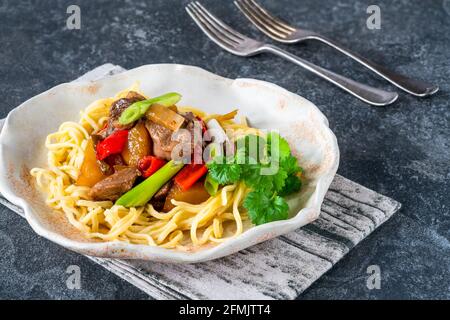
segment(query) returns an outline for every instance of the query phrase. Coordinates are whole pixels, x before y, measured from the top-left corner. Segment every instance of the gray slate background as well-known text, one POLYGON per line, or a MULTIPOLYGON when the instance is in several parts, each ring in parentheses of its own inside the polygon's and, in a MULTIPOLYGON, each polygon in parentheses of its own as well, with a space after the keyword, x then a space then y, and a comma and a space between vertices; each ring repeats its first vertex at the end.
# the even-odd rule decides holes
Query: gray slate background
MULTIPOLYGON (((298 299, 450 298, 450 147, 449 105, 450 51, 450 1, 388 1, 260 0, 264 5, 296 24, 321 32, 382 64, 393 66, 399 71, 437 83, 442 89, 435 97, 421 100, 403 94, 394 106, 383 108, 370 107, 314 76, 278 58, 266 55, 248 59, 239 58, 222 51, 202 34, 188 17, 183 8, 188 1, 79 1, 24 1, 2 0, 0 4, 0 86, 3 96, 0 105, 0 116, 4 118, 11 109, 27 99, 59 83, 69 81, 99 65, 109 62, 131 68, 150 63, 179 63, 196 65, 227 77, 250 77, 273 82, 314 102, 328 118, 340 144, 341 154, 340 174, 401 202, 404 206, 395 216, 354 249, 327 274, 301 295, 298 299), (72 31, 66 29, 66 8, 71 4, 78 4, 82 11, 82 30, 72 31), (368 290, 366 286, 366 268, 373 264, 380 265, 382 273, 381 290, 368 290), (375 3, 380 6, 382 18, 381 30, 366 29, 367 6, 375 3)), ((8 209, 0 207, 0 298, 56 298, 104 299, 109 298, 148 299, 145 294, 87 259, 36 236, 24 220, 8 209), (65 282, 68 276, 65 272, 69 265, 79 265, 82 273, 82 290, 67 290, 65 282)), ((384 88, 392 88, 351 61, 318 43, 309 42, 301 45, 289 46, 288 50, 311 61, 361 81, 384 88)), ((230 1, 204 0, 203 4, 245 33, 266 39, 248 24, 230 1)))

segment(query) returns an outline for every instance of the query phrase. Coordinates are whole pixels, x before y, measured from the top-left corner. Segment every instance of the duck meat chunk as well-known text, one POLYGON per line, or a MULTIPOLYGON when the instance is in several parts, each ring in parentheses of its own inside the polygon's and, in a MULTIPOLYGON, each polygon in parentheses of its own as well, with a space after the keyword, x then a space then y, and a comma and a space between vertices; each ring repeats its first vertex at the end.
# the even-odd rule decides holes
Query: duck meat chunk
MULTIPOLYGON (((193 114, 189 112, 190 116, 192 117, 190 121, 189 120, 185 128, 185 129, 189 131, 191 140, 190 141, 190 159, 195 163, 199 163, 203 161, 203 149, 205 146, 202 138, 203 130, 203 126, 202 121, 198 120, 193 114)), ((187 158, 183 156, 183 159, 187 158)))
POLYGON ((152 198, 152 199, 162 201, 160 200, 164 201, 173 185, 173 180, 169 180, 168 182, 164 184, 152 198))
POLYGON ((171 160, 171 152, 178 142, 172 139, 173 131, 169 129, 150 120, 146 120, 145 125, 152 139, 153 145, 153 153, 156 157, 167 160, 171 160))
POLYGON ((195 153, 199 153, 201 159, 202 148, 201 127, 193 124, 197 121, 195 120, 188 121, 185 127, 182 128, 175 132, 150 120, 146 120, 146 127, 153 141, 153 153, 156 157, 168 160, 174 159, 183 161, 185 163, 189 163, 195 153), (174 149, 176 147, 175 154, 172 154, 174 149), (198 128, 198 134, 194 131, 198 128))
POLYGON ((107 200, 114 201, 118 199, 123 194, 131 189, 136 179, 140 174, 139 170, 133 167, 128 167, 117 171, 113 174, 95 184, 90 190, 89 195, 93 200, 107 200))
POLYGON ((97 160, 97 162, 102 172, 106 175, 110 175, 114 173, 116 167, 122 167, 126 166, 126 164, 120 154, 113 154, 102 160, 97 160))
POLYGON ((179 112, 180 115, 184 117, 187 121, 192 121, 196 120, 196 116, 191 112, 179 112))
POLYGON ((122 98, 115 101, 112 104, 109 111, 109 118, 106 127, 92 134, 95 138, 97 142, 104 139, 110 135, 117 129, 130 129, 135 124, 133 123, 126 125, 121 125, 118 121, 123 111, 128 108, 131 104, 136 103, 134 102, 145 100, 145 97, 133 91, 130 91, 125 98, 122 98))
POLYGON ((166 198, 168 195, 173 185, 173 180, 170 180, 162 186, 159 190, 152 198, 149 203, 154 207, 154 209, 158 211, 162 211, 165 203, 166 198))
POLYGON ((145 100, 146 100, 146 98, 138 93, 134 91, 129 91, 126 97, 128 99, 133 101, 134 102, 145 100))
POLYGON ((116 129, 129 129, 135 124, 133 123, 126 125, 121 125, 118 121, 122 112, 135 102, 145 100, 145 97, 133 91, 130 91, 125 98, 118 99, 111 105, 108 123, 106 130, 105 135, 108 136, 116 129))

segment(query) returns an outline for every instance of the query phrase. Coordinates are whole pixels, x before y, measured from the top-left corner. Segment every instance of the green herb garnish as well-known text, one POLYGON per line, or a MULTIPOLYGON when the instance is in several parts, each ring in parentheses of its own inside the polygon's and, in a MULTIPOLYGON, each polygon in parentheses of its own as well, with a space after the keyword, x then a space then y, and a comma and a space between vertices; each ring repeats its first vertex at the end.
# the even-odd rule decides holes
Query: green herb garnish
POLYGON ((302 185, 301 181, 298 177, 297 175, 289 175, 285 181, 284 187, 282 188, 278 194, 283 197, 296 192, 300 191, 302 185))
POLYGON ((236 141, 236 151, 234 156, 226 158, 222 156, 215 157, 207 164, 209 179, 214 180, 219 184, 230 184, 239 181, 243 181, 253 190, 244 198, 243 206, 248 210, 248 214, 252 222, 257 225, 274 221, 287 219, 289 208, 287 203, 283 197, 299 191, 301 187, 301 181, 298 175, 302 170, 298 164, 297 159, 292 155, 288 142, 276 133, 273 132, 267 135, 267 140, 261 137, 253 135, 248 135, 236 141))
POLYGON ((222 184, 230 184, 235 182, 239 180, 241 175, 241 166, 235 163, 235 158, 226 158, 222 156, 219 156, 214 158, 212 162, 208 163, 208 172, 212 179, 214 179, 217 183, 222 184))
POLYGON ((248 214, 250 218, 255 225, 258 225, 273 221, 284 220, 288 218, 288 214, 289 208, 287 202, 281 197, 275 194, 269 197, 266 193, 259 191, 251 191, 246 197, 244 201, 244 207, 248 210, 248 214))

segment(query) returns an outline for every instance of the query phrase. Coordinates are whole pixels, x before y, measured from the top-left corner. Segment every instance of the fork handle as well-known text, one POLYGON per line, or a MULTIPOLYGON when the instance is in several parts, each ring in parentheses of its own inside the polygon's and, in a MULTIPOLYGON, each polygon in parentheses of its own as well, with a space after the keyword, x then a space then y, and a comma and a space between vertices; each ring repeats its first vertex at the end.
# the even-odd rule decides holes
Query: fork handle
POLYGON ((358 54, 353 52, 332 40, 320 35, 315 35, 308 38, 317 40, 322 42, 337 50, 363 65, 399 88, 413 95, 420 97, 425 97, 433 94, 437 92, 439 88, 438 86, 419 80, 410 78, 394 72, 363 57, 358 54))
POLYGON ((266 45, 260 49, 264 52, 269 52, 286 59, 304 68, 343 89, 366 103, 377 106, 384 106, 393 103, 398 97, 398 93, 386 91, 365 85, 318 66, 290 53, 272 45, 266 45))

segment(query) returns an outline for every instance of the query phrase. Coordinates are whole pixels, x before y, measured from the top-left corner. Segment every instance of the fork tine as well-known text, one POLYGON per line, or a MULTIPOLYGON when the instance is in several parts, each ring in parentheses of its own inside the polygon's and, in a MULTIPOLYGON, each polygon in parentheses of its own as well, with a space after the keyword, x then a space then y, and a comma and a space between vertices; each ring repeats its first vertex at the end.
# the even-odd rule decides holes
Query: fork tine
POLYGON ((226 50, 233 50, 236 44, 232 42, 223 38, 223 36, 210 26, 206 21, 199 13, 196 9, 191 6, 192 3, 190 3, 185 8, 188 13, 201 30, 213 41, 222 48, 226 50))
POLYGON ((259 18, 260 22, 266 26, 276 30, 281 33, 288 35, 294 31, 295 29, 277 18, 271 15, 254 1, 252 0, 237 0, 246 5, 248 11, 252 12, 252 13, 259 18))
MULTIPOLYGON (((204 8, 203 9, 194 2, 191 3, 192 8, 194 8, 200 16, 201 16, 207 21, 205 21, 208 25, 219 33, 221 34, 221 36, 226 38, 232 42, 236 44, 238 44, 244 40, 227 31, 225 29, 215 21, 220 21, 219 19, 215 17, 210 13, 204 8), (214 17, 217 20, 213 20, 210 16, 214 17)), ((227 25, 228 29, 233 30, 228 26, 227 25)), ((222 25, 226 25, 222 21, 222 25)))
POLYGON ((220 26, 228 33, 232 36, 234 36, 237 40, 242 41, 240 40, 245 40, 247 37, 238 32, 226 24, 221 20, 216 17, 211 13, 202 5, 197 1, 195 1, 195 3, 200 9, 204 13, 212 20, 220 26))
POLYGON ((245 0, 248 4, 257 10, 261 15, 266 17, 269 20, 280 27, 285 29, 290 32, 292 32, 296 30, 297 29, 291 26, 287 23, 279 18, 278 18, 271 14, 254 0, 245 0))
MULTIPOLYGON (((191 2, 191 8, 193 8, 198 14, 200 16, 204 19, 206 24, 212 29, 213 29, 218 32, 220 37, 225 38, 235 44, 239 44, 242 40, 231 34, 219 25, 207 15, 207 13, 206 9, 202 10, 200 6, 194 2, 191 2)), ((215 19, 219 20, 218 18, 215 19)))
POLYGON ((262 20, 259 16, 252 11, 244 1, 236 0, 238 1, 234 1, 235 4, 246 17, 261 31, 265 34, 277 40, 279 39, 281 40, 285 38, 288 34, 285 30, 281 31, 274 28, 270 25, 262 20))

